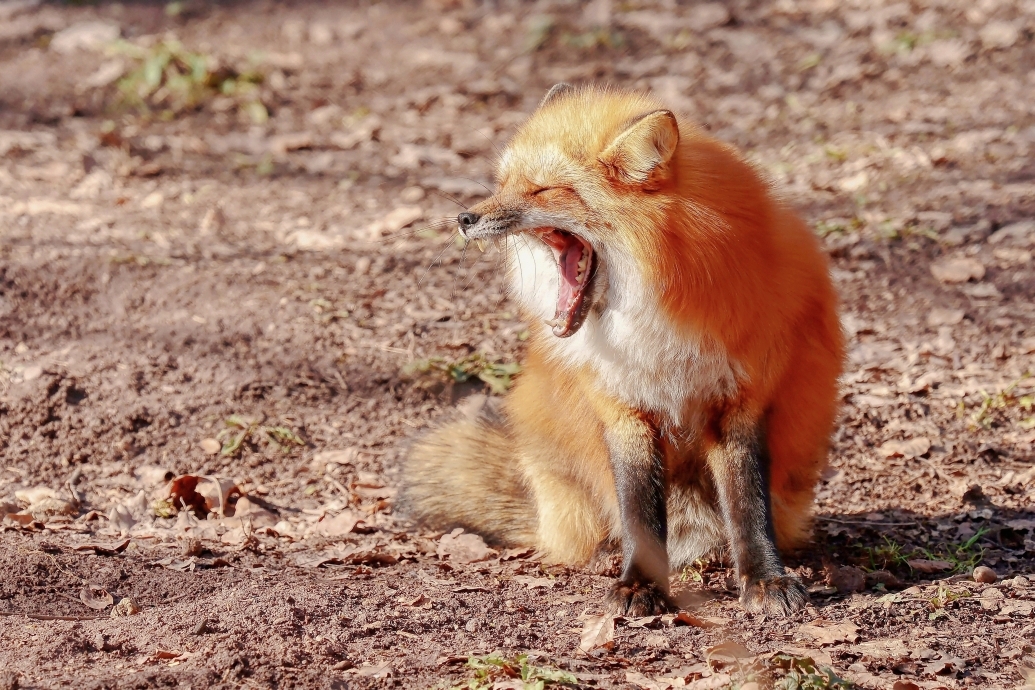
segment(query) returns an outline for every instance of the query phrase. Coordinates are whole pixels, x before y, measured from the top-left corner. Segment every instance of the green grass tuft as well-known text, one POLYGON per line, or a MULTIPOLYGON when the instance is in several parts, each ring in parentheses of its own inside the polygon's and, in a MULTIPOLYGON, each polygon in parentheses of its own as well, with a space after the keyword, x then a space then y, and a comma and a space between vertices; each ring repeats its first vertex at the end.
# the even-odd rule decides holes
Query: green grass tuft
POLYGON ((484 353, 476 352, 461 359, 453 360, 437 357, 414 361, 405 366, 403 372, 406 376, 425 375, 440 376, 457 383, 462 383, 475 379, 483 381, 494 395, 503 395, 513 383, 513 377, 520 373, 521 368, 519 364, 514 362, 501 362, 490 360, 484 353))

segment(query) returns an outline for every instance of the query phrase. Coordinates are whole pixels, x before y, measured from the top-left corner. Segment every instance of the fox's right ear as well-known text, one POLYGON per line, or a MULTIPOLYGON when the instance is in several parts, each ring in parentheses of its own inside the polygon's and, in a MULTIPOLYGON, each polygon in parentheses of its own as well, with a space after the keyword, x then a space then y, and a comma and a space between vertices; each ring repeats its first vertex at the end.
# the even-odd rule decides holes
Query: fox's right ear
POLYGON ((563 82, 556 84, 549 89, 539 104, 539 108, 541 108, 553 100, 561 96, 574 92, 575 88, 570 84, 563 82))
POLYGON ((637 120, 615 138, 599 157, 599 161, 604 164, 610 173, 626 184, 643 184, 663 173, 667 164, 675 152, 680 138, 678 124, 672 112, 667 110, 660 110, 649 113, 637 120))

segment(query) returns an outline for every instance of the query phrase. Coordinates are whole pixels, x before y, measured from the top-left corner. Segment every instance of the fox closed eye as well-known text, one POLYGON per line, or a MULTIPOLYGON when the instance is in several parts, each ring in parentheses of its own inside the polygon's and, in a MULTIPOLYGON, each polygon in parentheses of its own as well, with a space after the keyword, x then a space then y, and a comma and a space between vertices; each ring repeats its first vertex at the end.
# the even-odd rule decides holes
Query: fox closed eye
POLYGON ((570 195, 575 193, 572 188, 559 186, 552 186, 550 187, 544 187, 536 189, 529 195, 535 197, 552 196, 566 194, 570 195))

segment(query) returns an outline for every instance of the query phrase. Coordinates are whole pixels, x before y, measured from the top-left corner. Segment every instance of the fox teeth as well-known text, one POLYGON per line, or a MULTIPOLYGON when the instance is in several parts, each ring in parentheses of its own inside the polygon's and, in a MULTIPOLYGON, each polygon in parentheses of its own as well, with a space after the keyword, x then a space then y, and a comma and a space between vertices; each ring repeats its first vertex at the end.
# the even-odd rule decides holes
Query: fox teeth
POLYGON ((583 254, 583 258, 578 262, 577 267, 580 274, 585 271, 588 261, 588 256, 584 255, 583 254))
POLYGON ((561 319, 549 319, 544 321, 545 325, 553 327, 562 326, 564 325, 561 319))
POLYGON ((475 242, 481 252, 484 253, 487 247, 487 242, 483 239, 476 239, 475 242))

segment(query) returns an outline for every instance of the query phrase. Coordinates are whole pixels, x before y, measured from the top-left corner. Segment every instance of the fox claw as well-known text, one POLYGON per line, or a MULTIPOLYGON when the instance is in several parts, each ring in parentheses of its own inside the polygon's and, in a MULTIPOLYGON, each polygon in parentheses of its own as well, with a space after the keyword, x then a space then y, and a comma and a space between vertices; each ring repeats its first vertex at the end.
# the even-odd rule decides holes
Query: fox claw
POLYGON ((634 582, 628 583, 616 582, 605 598, 605 606, 610 614, 624 616, 639 617, 663 614, 675 609, 666 595, 656 584, 649 582, 634 582))
POLYGON ((809 598, 804 585, 796 575, 782 575, 763 579, 747 583, 743 588, 740 598, 741 604, 749 611, 778 616, 787 616, 800 610, 808 604, 809 598))

